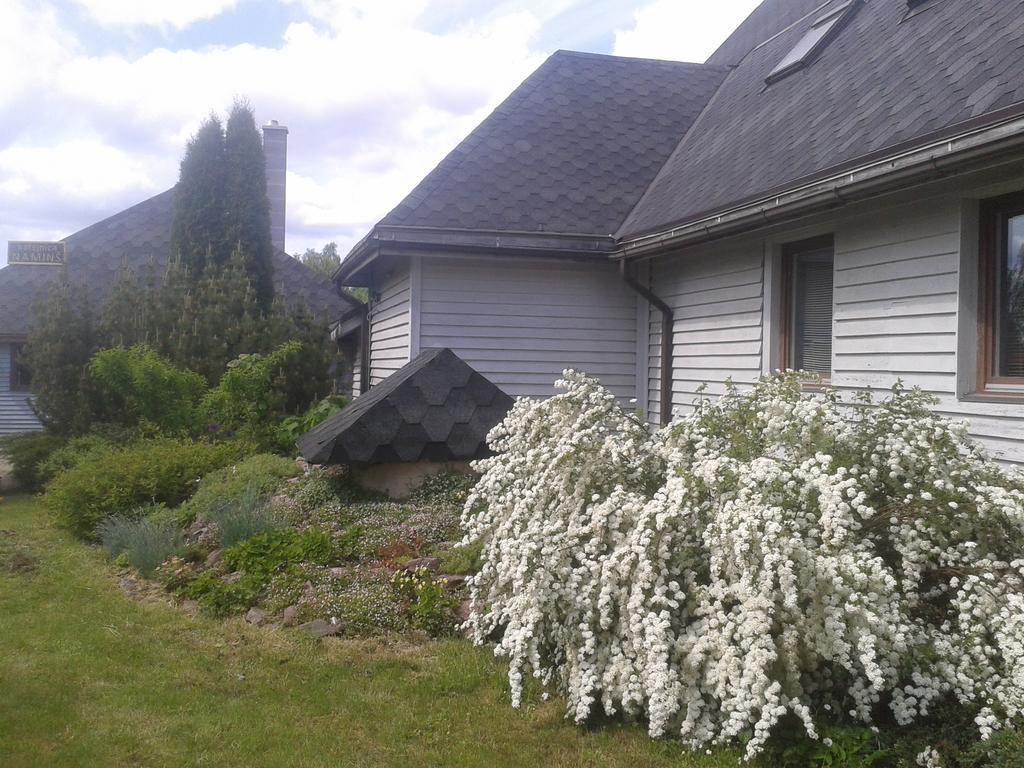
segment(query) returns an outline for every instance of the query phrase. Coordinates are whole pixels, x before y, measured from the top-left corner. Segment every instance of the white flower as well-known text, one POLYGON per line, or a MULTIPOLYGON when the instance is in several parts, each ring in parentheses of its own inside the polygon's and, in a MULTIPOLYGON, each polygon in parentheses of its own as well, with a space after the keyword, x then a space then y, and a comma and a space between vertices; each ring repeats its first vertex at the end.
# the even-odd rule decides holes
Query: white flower
MULTIPOLYGON (((873 728, 872 715, 881 701, 889 701, 896 722, 907 724, 927 715, 944 696, 982 707, 975 722, 983 739, 1024 710, 1024 555, 1008 543, 1024 535, 1024 476, 1004 473, 970 440, 964 428, 932 414, 927 394, 897 390, 886 402, 846 405, 832 392, 806 397, 793 373, 763 379, 745 392, 731 387, 717 402, 705 401, 653 434, 592 378, 568 369, 558 384, 563 391, 544 401, 520 400, 488 437, 495 455, 476 464, 482 475, 462 515, 467 540, 481 543, 483 567, 470 584, 473 612, 466 625, 478 644, 500 634, 495 653, 508 659, 513 704, 518 706, 530 675, 564 693, 572 719, 582 722, 596 712, 646 719, 651 735, 676 734, 697 749, 731 741, 752 728, 745 755, 756 756, 782 718, 795 716, 812 739, 818 736, 812 712, 849 701, 849 716, 873 728), (955 492, 960 502, 921 505, 955 492)), ((917 757, 919 765, 938 766, 938 753, 927 750, 917 757)))

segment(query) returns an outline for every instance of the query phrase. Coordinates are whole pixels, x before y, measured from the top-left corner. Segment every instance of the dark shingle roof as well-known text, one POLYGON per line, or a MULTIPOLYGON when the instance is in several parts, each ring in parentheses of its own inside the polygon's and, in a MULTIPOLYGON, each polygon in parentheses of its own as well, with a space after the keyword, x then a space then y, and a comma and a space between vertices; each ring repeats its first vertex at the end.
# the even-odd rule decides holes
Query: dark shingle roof
MULTIPOLYGON (((169 253, 174 193, 171 189, 83 229, 65 238, 69 280, 85 287, 93 306, 102 304, 119 277, 123 266, 130 268, 140 280, 149 275, 152 267, 159 278, 163 273, 169 253)), ((25 336, 33 319, 35 303, 44 297, 49 287, 61 273, 59 267, 15 264, 0 269, 0 336, 25 336)), ((349 297, 339 296, 334 285, 280 250, 274 253, 274 288, 292 305, 301 301, 317 316, 327 321, 340 317, 355 301, 349 297)))
POLYGON ((486 456, 486 435, 502 419, 514 403, 510 397, 447 348, 436 348, 425 351, 297 441, 300 454, 312 463, 378 463, 467 460, 486 456))
POLYGON ((533 73, 396 207, 380 223, 385 225, 572 234, 609 235, 616 230, 729 70, 725 67, 627 58, 558 51, 533 73))
MULTIPOLYGON (((957 124, 1024 100, 1024 18, 1020 3, 1001 0, 943 0, 904 20, 908 5, 901 0, 862 3, 856 14, 810 66, 766 87, 764 78, 800 39, 820 13, 815 12, 749 51, 721 86, 617 234, 624 239, 686 221, 766 193, 860 158, 953 127, 957 124)), ((755 26, 737 29, 735 46, 724 46, 718 60, 738 56, 766 22, 757 11, 747 23, 755 26)), ((803 0, 787 0, 782 7, 803 7, 803 0)))

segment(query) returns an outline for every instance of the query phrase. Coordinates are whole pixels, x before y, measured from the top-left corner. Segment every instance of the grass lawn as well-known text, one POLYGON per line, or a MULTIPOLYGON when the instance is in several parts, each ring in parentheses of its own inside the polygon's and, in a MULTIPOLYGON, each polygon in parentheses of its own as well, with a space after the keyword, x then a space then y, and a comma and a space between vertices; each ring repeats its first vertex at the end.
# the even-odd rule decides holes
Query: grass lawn
POLYGON ((564 722, 561 702, 537 702, 519 711, 510 709, 502 664, 461 640, 415 645, 308 639, 297 632, 187 616, 162 599, 137 599, 125 596, 99 550, 76 542, 53 527, 34 498, 9 497, 0 504, 0 766, 218 766, 404 766, 667 766, 704 768, 739 765, 734 751, 695 756, 670 741, 651 741, 639 726, 610 725, 584 731, 564 722), (35 561, 34 569, 12 568, 16 552, 27 552, 35 561))

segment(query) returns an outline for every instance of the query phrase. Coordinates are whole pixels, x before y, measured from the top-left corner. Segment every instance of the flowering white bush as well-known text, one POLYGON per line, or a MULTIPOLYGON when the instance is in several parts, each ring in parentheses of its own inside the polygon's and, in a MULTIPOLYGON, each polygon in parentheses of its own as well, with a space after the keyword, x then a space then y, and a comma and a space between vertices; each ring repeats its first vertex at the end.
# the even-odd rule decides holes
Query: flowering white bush
POLYGON ((976 706, 981 737, 1024 712, 1024 479, 997 466, 967 437, 964 426, 931 414, 927 395, 898 388, 878 405, 863 397, 844 405, 833 391, 805 394, 795 373, 765 378, 746 393, 733 390, 653 434, 593 378, 566 370, 559 395, 543 401, 520 400, 489 438, 496 455, 477 464, 483 474, 463 513, 468 540, 483 544, 483 568, 472 581, 473 612, 467 624, 477 643, 498 636, 496 653, 507 657, 514 705, 521 701, 524 677, 532 675, 564 692, 572 718, 581 722, 597 711, 648 720, 650 735, 677 734, 696 748, 747 737, 747 756, 758 754, 779 719, 791 712, 816 739, 814 712, 826 709, 870 724, 880 705, 890 707, 897 723, 909 723, 947 696, 976 706))

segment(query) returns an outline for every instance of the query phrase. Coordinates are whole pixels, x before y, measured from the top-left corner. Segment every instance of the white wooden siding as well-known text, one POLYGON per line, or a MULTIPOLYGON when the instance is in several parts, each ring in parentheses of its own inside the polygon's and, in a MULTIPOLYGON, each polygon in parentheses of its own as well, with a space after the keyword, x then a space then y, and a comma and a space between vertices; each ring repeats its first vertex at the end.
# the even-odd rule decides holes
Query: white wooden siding
MULTIPOLYGON (((750 384, 760 375, 762 350, 763 263, 761 241, 747 241, 736 245, 714 245, 692 250, 683 256, 663 258, 652 263, 649 277, 652 288, 674 311, 673 349, 674 353, 672 403, 674 412, 688 412, 702 384, 707 394, 722 394, 729 379, 738 384, 750 384)), ((653 310, 650 315, 648 386, 648 412, 655 419, 660 407, 660 368, 661 314, 653 310)))
POLYGON ((835 229, 836 255, 833 363, 833 383, 842 389, 887 388, 899 377, 909 386, 918 386, 940 398, 936 411, 952 418, 968 420, 971 434, 986 444, 994 456, 1010 463, 1024 463, 1024 405, 972 402, 958 397, 958 370, 962 376, 974 362, 958 358, 958 328, 963 326, 967 344, 976 345, 973 316, 960 326, 961 313, 974 313, 960 298, 961 270, 975 270, 971 252, 975 237, 961 238, 961 200, 952 197, 881 211, 872 217, 839 222, 835 229))
MULTIPOLYGON (((938 412, 951 418, 968 419, 971 434, 983 442, 1001 461, 1024 464, 1024 405, 972 402, 958 386, 974 362, 958 351, 975 344, 972 304, 960 299, 965 270, 975 270, 969 249, 976 240, 974 233, 962 233, 962 201, 952 196, 836 220, 825 229, 834 233, 836 243, 833 336, 833 384, 842 390, 889 389, 898 377, 939 397, 938 412)), ((789 237, 774 234, 770 241, 750 239, 695 248, 651 263, 651 285, 675 310, 673 407, 686 412, 699 385, 706 382, 709 395, 721 394, 727 376, 739 383, 749 383, 769 367, 765 346, 778 343, 769 315, 764 264, 778 244, 807 236, 802 232, 789 237)), ((651 311, 648 362, 648 414, 656 415, 659 401, 660 314, 651 311)))
POLYGON ((40 430, 42 427, 32 410, 27 392, 10 392, 10 345, 0 342, 0 435, 22 432, 40 430))
POLYGON ((637 397, 638 308, 636 295, 625 285, 611 264, 583 264, 532 259, 450 259, 424 256, 422 263, 419 329, 419 349, 447 346, 511 396, 546 396, 554 393, 553 383, 568 366, 596 375, 623 401, 637 397))
POLYGON ((411 287, 408 266, 395 269, 393 273, 386 275, 376 290, 378 294, 370 308, 370 386, 375 385, 408 362, 410 349, 411 287))

